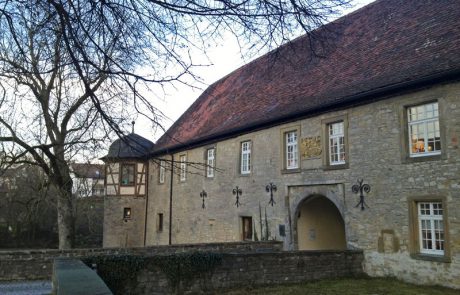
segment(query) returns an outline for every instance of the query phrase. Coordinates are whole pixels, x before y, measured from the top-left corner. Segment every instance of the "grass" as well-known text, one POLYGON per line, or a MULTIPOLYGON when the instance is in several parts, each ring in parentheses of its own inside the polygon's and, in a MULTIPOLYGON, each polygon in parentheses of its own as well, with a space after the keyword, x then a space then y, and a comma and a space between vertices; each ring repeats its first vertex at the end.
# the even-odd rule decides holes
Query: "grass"
POLYGON ((438 286, 422 286, 405 283, 395 279, 385 278, 362 278, 360 279, 347 279, 325 280, 293 285, 281 285, 270 287, 236 289, 221 293, 219 294, 232 295, 242 294, 279 295, 283 294, 290 295, 302 294, 323 295, 455 295, 460 295, 460 290, 456 290, 438 286))

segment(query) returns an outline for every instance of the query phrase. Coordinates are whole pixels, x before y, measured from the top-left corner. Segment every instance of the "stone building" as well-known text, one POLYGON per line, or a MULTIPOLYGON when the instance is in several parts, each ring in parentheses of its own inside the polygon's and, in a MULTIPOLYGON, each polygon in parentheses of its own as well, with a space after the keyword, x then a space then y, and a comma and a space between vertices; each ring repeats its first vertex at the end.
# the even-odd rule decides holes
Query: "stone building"
POLYGON ((460 0, 419 1, 380 0, 317 30, 310 36, 303 36, 249 63, 211 85, 155 144, 131 133, 134 142, 120 140, 139 153, 113 157, 113 147, 121 144, 119 139, 110 149, 106 176, 107 190, 104 237, 104 246, 133 246, 271 239, 284 241, 284 249, 363 249, 365 256, 365 271, 372 276, 391 275, 413 282, 443 285, 460 288, 460 85, 460 0))

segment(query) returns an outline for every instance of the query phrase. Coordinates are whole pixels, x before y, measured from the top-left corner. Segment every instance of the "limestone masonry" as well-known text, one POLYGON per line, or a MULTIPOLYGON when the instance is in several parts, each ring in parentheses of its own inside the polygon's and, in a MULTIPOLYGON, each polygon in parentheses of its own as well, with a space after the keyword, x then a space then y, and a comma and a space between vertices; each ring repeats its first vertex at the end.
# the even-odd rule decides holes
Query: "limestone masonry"
POLYGON ((104 232, 104 247, 128 247, 200 243, 272 240, 282 241, 284 250, 364 250, 364 272, 372 276, 393 276, 419 284, 438 284, 460 289, 460 1, 412 1, 380 0, 317 30, 319 34, 336 29, 321 57, 313 55, 304 36, 280 48, 276 58, 270 53, 239 69, 210 86, 155 145, 133 133, 114 142, 106 158, 106 186, 104 232))

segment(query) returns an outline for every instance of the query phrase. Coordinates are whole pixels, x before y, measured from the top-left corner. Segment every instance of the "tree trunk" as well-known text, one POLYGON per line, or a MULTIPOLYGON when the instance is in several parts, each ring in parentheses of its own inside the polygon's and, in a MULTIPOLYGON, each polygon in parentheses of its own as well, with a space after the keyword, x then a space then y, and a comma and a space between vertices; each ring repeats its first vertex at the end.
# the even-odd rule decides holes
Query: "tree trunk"
POLYGON ((59 249, 70 249, 74 247, 75 227, 74 205, 72 192, 71 189, 72 185, 72 181, 70 179, 70 185, 68 184, 58 189, 59 193, 57 200, 57 210, 59 245, 59 249))

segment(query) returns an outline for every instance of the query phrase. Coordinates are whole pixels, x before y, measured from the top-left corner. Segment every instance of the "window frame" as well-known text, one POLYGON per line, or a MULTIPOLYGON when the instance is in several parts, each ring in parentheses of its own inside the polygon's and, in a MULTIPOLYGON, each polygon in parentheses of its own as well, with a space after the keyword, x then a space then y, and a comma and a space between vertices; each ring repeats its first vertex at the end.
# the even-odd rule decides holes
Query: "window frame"
POLYGON ((323 139, 321 143, 322 148, 323 170, 328 170, 345 169, 349 168, 349 140, 348 129, 349 125, 348 121, 348 117, 347 113, 342 115, 336 116, 328 118, 321 120, 323 139), (343 128, 344 150, 344 162, 335 164, 331 163, 330 146, 330 134, 329 129, 331 125, 342 122, 343 122, 343 128))
POLYGON ((164 160, 160 160, 159 167, 158 182, 159 184, 163 184, 165 183, 166 165, 166 161, 164 160))
POLYGON ((400 137, 401 163, 405 164, 429 161, 434 161, 448 158, 447 157, 447 140, 444 120, 445 114, 443 99, 438 95, 428 94, 422 97, 417 97, 413 98, 409 97, 402 99, 399 105, 399 115, 401 127, 400 137), (408 108, 431 103, 436 102, 438 103, 438 118, 440 133, 440 137, 441 153, 435 154, 430 154, 423 156, 410 157, 409 131, 408 108))
POLYGON ((285 145, 286 149, 285 152, 286 170, 292 170, 299 169, 299 138, 297 130, 292 130, 294 131, 289 131, 285 132, 285 145), (290 146, 294 147, 291 152, 293 155, 293 160, 295 160, 295 165, 291 166, 289 164, 289 153, 290 155, 289 147, 292 147, 290 146), (289 143, 289 135, 294 133, 295 137, 295 143, 289 143))
POLYGON ((120 176, 119 180, 120 186, 127 187, 131 187, 136 186, 136 163, 120 163, 120 176), (128 167, 132 167, 133 171, 133 180, 132 184, 130 183, 124 184, 123 181, 123 168, 127 166, 128 167))
POLYGON ((132 217, 132 211, 131 207, 124 207, 123 210, 123 220, 125 220, 126 221, 131 219, 132 217))
POLYGON ((451 262, 450 243, 450 239, 448 221, 447 201, 445 197, 433 196, 416 196, 408 198, 409 206, 409 249, 411 257, 415 259, 443 262, 451 262), (423 250, 421 239, 420 213, 419 206, 422 203, 441 203, 443 212, 442 216, 444 239, 444 249, 442 253, 438 251, 423 250))
POLYGON ((437 238, 435 224, 440 221, 444 224, 443 213, 442 202, 426 202, 420 201, 417 202, 419 238, 420 253, 423 254, 434 255, 438 255, 443 256, 445 247, 445 240, 444 238, 445 234, 444 230, 444 226, 442 224, 442 232, 443 238, 437 238), (423 223, 429 224, 429 229, 427 229, 429 232, 431 237, 430 241, 432 244, 431 248, 424 247, 423 238, 423 229, 424 231, 423 223), (435 249, 438 242, 442 244, 442 249, 435 249), (435 211, 439 211, 442 210, 442 214, 434 214, 435 211), (429 214, 421 214, 428 209, 429 214), (441 209, 435 207, 441 204, 441 209), (428 208, 421 206, 423 205, 428 205, 428 208))
POLYGON ((179 179, 180 182, 185 182, 187 177, 186 178, 187 172, 187 155, 185 154, 183 154, 179 156, 180 161, 179 179))
MULTIPOLYGON (((432 101, 406 107, 406 113, 408 136, 408 144, 409 148, 408 150, 410 158, 425 157, 434 156, 442 154, 442 142, 439 117, 439 105, 438 101, 432 101), (429 150, 429 137, 428 133, 427 128, 430 123, 437 123, 438 127, 439 138, 439 142, 440 150, 428 151, 414 153, 412 150, 413 144, 413 135, 411 132, 411 127, 416 126, 423 126, 423 150, 429 150), (424 108, 424 114, 428 113, 427 106, 436 104, 437 116, 435 117, 419 119, 412 120, 410 111, 415 108, 422 107, 424 108)), ((417 139, 421 139, 418 136, 417 139)), ((436 143, 432 144, 436 146, 436 143)))
POLYGON ((289 125, 280 129, 280 132, 281 160, 282 165, 281 170, 281 174, 297 173, 301 171, 301 167, 302 163, 300 150, 301 136, 301 126, 298 124, 294 125, 289 125), (291 167, 288 168, 287 163, 287 158, 288 148, 286 144, 287 142, 287 134, 295 131, 297 138, 297 145, 296 149, 297 157, 297 168, 291 167))
POLYGON ((345 157, 346 153, 345 148, 345 141, 344 122, 342 121, 332 123, 328 124, 328 149, 329 155, 328 159, 329 161, 329 165, 333 166, 338 165, 342 165, 346 163, 345 157), (334 126, 339 125, 341 129, 340 133, 334 134, 335 130, 334 126), (332 148, 337 146, 337 153, 332 152, 332 148), (337 154, 337 161, 332 157, 337 154), (343 153, 343 160, 339 160, 342 158, 343 153))
POLYGON ((209 178, 214 178, 215 174, 215 168, 216 152, 216 148, 214 147, 210 147, 212 148, 207 148, 205 154, 206 152, 206 177, 209 178), (212 151, 212 157, 210 157, 210 151, 212 151))
POLYGON ((252 150, 253 146, 251 140, 245 140, 240 142, 239 148, 240 152, 239 163, 239 174, 244 176, 249 175, 252 173, 252 150), (242 169, 244 168, 243 163, 244 165, 244 157, 247 156, 247 163, 246 170, 242 169), (244 145, 248 144, 248 149, 244 150, 244 145))

